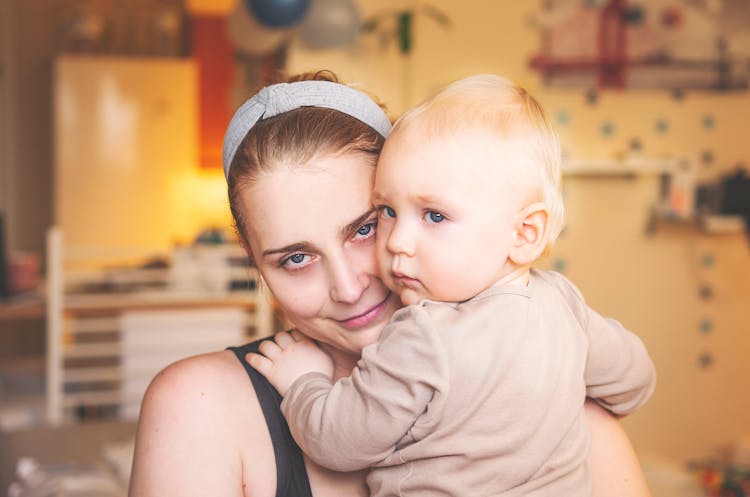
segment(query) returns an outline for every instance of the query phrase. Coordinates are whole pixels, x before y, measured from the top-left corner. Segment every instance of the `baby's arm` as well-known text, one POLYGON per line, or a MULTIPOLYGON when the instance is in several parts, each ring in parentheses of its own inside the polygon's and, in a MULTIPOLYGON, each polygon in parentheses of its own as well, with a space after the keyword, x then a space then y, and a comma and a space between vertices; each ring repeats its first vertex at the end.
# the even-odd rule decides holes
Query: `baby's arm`
POLYGON ((656 375, 653 363, 643 343, 637 335, 626 329, 616 320, 603 317, 586 304, 580 291, 566 278, 559 274, 549 272, 545 277, 556 285, 564 296, 586 333, 589 346, 584 374, 588 396, 613 413, 619 415, 625 415, 643 405, 650 397, 655 387, 656 375))
POLYGON ((642 341, 633 333, 626 329, 616 320, 603 317, 589 308, 587 330, 589 341, 589 348, 585 373, 587 388, 587 396, 595 400, 605 408, 618 415, 628 414, 644 404, 651 396, 655 388, 656 376, 654 365, 642 341))
POLYGON ((295 330, 288 332, 283 331, 276 334, 273 340, 267 340, 261 343, 258 348, 262 355, 251 353, 247 355, 248 363, 266 377, 283 397, 293 382, 303 375, 310 373, 319 373, 325 377, 331 379, 333 372, 333 363, 330 357, 310 339, 295 330))
POLYGON ((442 344, 425 311, 404 309, 397 314, 401 318, 386 327, 379 342, 364 349, 362 358, 350 376, 333 384, 327 376, 309 374, 302 376, 290 386, 282 403, 282 409, 294 437, 305 453, 321 465, 340 471, 350 471, 371 466, 383 460, 395 451, 397 443, 407 443, 411 440, 406 436, 417 418, 424 413, 435 392, 445 388, 447 375, 442 344))

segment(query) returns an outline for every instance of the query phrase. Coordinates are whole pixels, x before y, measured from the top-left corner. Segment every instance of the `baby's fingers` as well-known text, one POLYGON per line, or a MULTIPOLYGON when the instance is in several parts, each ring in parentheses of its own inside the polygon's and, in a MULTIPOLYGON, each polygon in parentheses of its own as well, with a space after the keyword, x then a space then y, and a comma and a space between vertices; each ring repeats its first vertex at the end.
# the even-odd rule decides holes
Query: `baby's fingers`
POLYGON ((263 375, 267 377, 271 373, 273 362, 263 355, 251 352, 251 353, 246 354, 246 360, 250 366, 255 369, 263 375))
POLYGON ((264 340, 259 344, 258 348, 258 352, 263 355, 272 360, 279 356, 282 352, 282 348, 273 340, 264 340))
POLYGON ((289 346, 295 342, 295 340, 289 332, 283 331, 279 331, 274 337, 275 342, 281 349, 285 349, 289 346))

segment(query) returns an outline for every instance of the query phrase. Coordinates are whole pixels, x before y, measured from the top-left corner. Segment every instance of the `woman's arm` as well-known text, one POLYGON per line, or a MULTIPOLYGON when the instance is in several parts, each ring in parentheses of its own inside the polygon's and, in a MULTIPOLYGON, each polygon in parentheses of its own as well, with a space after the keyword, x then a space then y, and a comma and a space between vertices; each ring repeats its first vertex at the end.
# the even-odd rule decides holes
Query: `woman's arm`
POLYGON ((263 416, 246 373, 231 352, 219 352, 185 359, 169 366, 154 378, 143 400, 136 439, 135 454, 129 492, 130 497, 160 497, 172 495, 184 497, 213 496, 240 497, 245 495, 272 496, 275 491, 275 466, 272 447, 263 416))
POLYGON ((592 479, 592 497, 650 497, 650 493, 641 468, 632 446, 622 427, 615 417, 592 401, 586 401, 585 412, 591 435, 591 447, 588 459, 589 468, 592 479))

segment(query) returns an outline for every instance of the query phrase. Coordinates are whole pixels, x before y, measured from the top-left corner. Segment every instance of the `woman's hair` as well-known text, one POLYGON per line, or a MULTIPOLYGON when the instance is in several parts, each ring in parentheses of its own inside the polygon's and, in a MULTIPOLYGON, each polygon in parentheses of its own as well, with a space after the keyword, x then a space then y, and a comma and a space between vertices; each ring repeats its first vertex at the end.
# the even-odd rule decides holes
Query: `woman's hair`
MULTIPOLYGON (((360 153, 375 164, 384 142, 384 137, 372 128, 357 119, 337 110, 319 107, 302 107, 259 121, 251 128, 240 144, 233 158, 227 175, 229 203, 238 235, 246 246, 250 247, 246 234, 246 217, 241 199, 243 191, 255 181, 261 173, 269 172, 282 165, 302 165, 317 157, 348 153, 360 153)), ((337 77, 329 71, 301 74, 288 78, 283 82, 314 81, 324 81, 339 83, 337 77)))
MULTIPOLYGON (((523 88, 500 76, 486 74, 465 78, 449 85, 431 98, 404 114, 394 126, 393 132, 407 128, 417 122, 419 127, 432 135, 443 136, 467 129, 478 128, 486 130, 502 139, 515 140, 524 148, 524 152, 534 166, 534 170, 518 170, 517 174, 533 181, 538 187, 549 212, 548 247, 554 242, 564 226, 564 208, 561 191, 561 150, 558 136, 547 119, 539 102, 523 88)), ((498 163, 502 163, 502 157, 498 157, 498 163)))

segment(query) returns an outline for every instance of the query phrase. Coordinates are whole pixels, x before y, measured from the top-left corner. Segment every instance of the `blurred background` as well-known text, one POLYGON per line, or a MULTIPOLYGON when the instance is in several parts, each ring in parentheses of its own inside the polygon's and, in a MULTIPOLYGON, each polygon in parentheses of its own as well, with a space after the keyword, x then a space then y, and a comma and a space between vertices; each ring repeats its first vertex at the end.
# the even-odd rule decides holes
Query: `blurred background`
POLYGON ((462 0, 0 0, 0 496, 13 483, 16 492, 31 492, 33 474, 55 480, 87 476, 99 495, 122 495, 132 454, 132 438, 142 392, 155 371, 180 357, 242 343, 283 326, 234 240, 219 156, 224 129, 234 109, 253 92, 282 74, 330 68, 344 81, 377 95, 394 118, 449 82, 475 73, 497 73, 516 81, 539 98, 563 140, 567 226, 551 256, 541 265, 564 273, 580 287, 592 307, 623 322, 646 342, 658 369, 658 389, 647 406, 622 421, 642 463, 654 495, 750 495, 750 263, 747 226, 750 219, 750 150, 746 131, 750 109, 750 0, 462 0))

